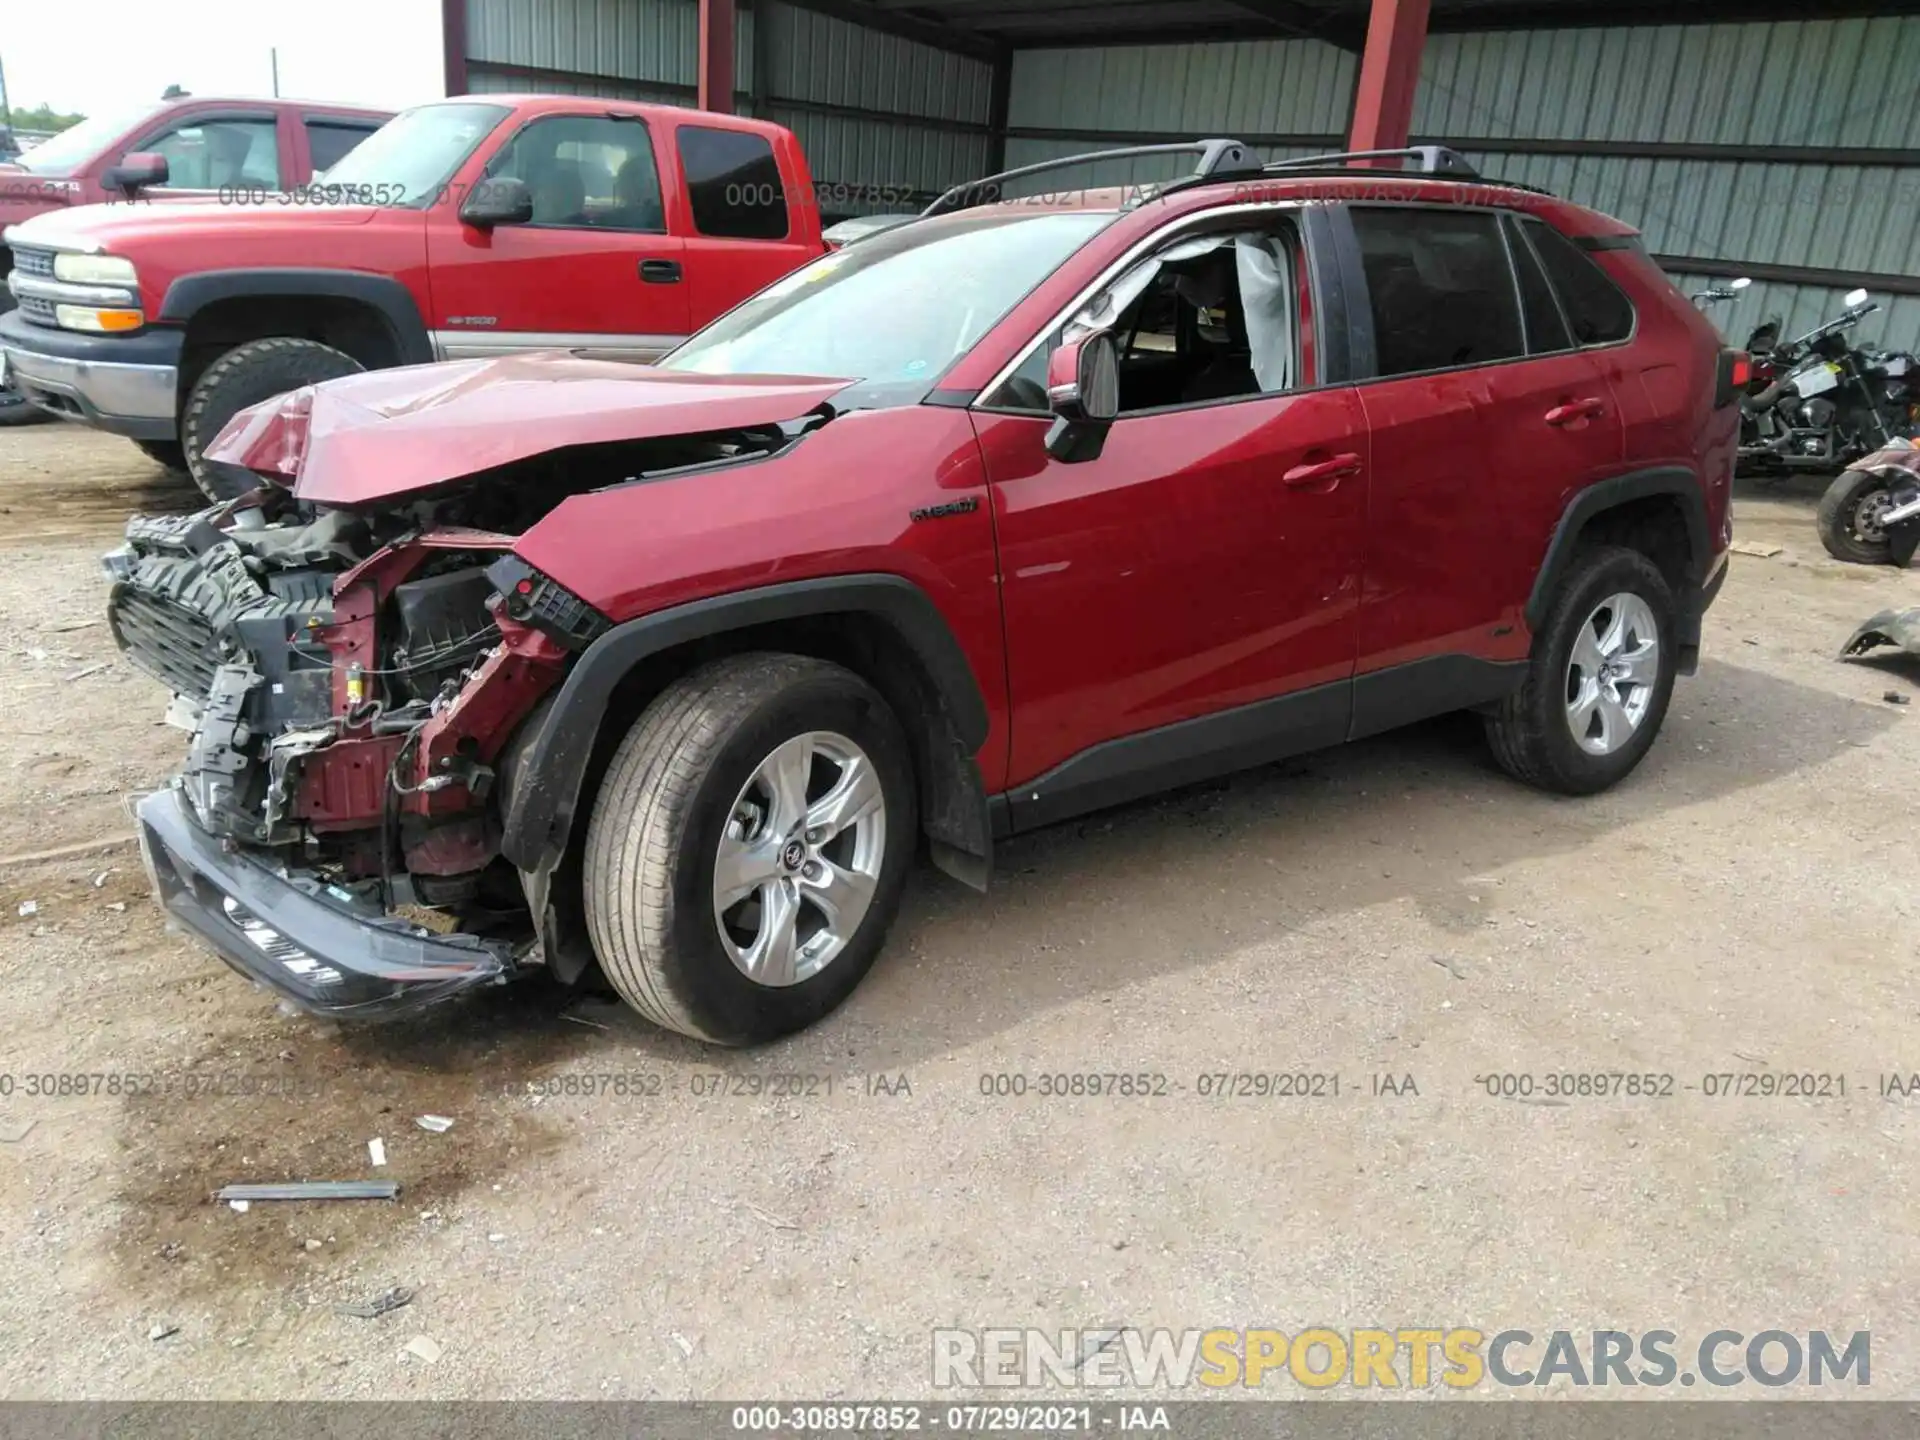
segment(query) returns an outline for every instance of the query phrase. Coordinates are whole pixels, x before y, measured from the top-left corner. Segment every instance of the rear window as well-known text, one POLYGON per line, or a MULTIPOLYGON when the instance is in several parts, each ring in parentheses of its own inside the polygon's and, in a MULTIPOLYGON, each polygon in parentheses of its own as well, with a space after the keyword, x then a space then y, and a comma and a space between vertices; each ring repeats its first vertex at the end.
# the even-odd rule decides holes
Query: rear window
POLYGON ((377 129, 377 125, 311 120, 305 123, 312 169, 317 176, 337 163, 377 129))
POLYGON ((1456 210, 1357 207, 1352 211, 1374 322, 1377 373, 1382 377, 1492 362, 1522 356, 1525 350, 1513 277, 1496 215, 1456 210))
POLYGON ((1635 318, 1630 299, 1577 245, 1546 223, 1530 217, 1523 225, 1559 297, 1576 342, 1581 345, 1604 344, 1625 340, 1632 332, 1635 318))
POLYGON ((759 134, 684 125, 678 129, 678 148, 689 191, 695 227, 702 235, 752 239, 784 239, 790 231, 783 182, 769 142, 759 134))

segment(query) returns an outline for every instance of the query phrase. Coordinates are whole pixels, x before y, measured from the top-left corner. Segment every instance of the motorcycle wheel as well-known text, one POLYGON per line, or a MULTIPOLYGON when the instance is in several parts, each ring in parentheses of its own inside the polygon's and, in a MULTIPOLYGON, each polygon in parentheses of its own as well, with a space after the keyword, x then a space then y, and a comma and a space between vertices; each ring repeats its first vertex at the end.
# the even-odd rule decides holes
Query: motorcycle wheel
POLYGON ((1832 482, 1820 500, 1817 513, 1817 527, 1823 545, 1832 557, 1849 563, 1882 564, 1891 562, 1890 546, 1880 518, 1891 506, 1891 484, 1881 476, 1858 470, 1846 470, 1832 482))

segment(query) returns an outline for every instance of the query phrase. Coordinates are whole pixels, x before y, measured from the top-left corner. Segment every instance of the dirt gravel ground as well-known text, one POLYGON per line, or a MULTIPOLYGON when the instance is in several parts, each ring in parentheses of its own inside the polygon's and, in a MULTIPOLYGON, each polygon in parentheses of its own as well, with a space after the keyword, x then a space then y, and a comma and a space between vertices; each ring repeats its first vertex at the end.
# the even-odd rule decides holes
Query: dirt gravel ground
MULTIPOLYGON (((1836 664, 1838 644, 1871 611, 1920 603, 1920 575, 1832 565, 1812 534, 1813 484, 1741 494, 1737 534, 1785 547, 1773 559, 1739 557, 1657 747, 1627 785, 1578 803, 1528 792, 1492 769, 1472 721, 1448 720, 1084 820, 1004 847, 995 893, 979 899, 929 870, 916 878, 889 951, 849 1006, 817 1029, 764 1052, 718 1054, 543 990, 514 991, 375 1030, 294 1018, 160 922, 131 849, 0 868, 0 1138, 0 1206, 5 1398, 546 1397, 693 1398, 926 1396, 933 1326, 1437 1326, 1873 1331, 1873 1396, 1920 1394, 1916 1101, 1880 1098, 1878 1076, 1920 1070, 1912 852, 1920 741, 1911 664, 1836 664), (1673 1096, 1539 1104, 1489 1097, 1474 1076, 1572 1069, 1673 1074, 1673 1096), (207 1199, 224 1182, 372 1176, 402 1181, 399 1201, 226 1208, 207 1199), (989 1098, 983 1075, 1153 1071, 1175 1088, 1162 1098, 989 1098), (1202 1100, 1198 1077, 1223 1070, 1338 1074, 1339 1098, 1202 1100), (1724 1072, 1844 1074, 1845 1099, 1708 1098, 1701 1077, 1724 1072), (129 1075, 135 1094, 30 1095, 28 1076, 129 1075), (399 1284, 413 1302, 376 1320, 334 1310, 399 1284), (1412 1077, 1418 1094, 1375 1096, 1373 1076, 1412 1077), (441 1347, 433 1363, 404 1352, 422 1334, 441 1347), (414 1126, 421 1112, 455 1119, 439 1136, 414 1126)), ((162 782, 182 750, 157 687, 116 659, 96 560, 131 509, 190 508, 193 499, 120 440, 48 426, 0 433, 0 856, 127 835, 126 796, 162 782)))

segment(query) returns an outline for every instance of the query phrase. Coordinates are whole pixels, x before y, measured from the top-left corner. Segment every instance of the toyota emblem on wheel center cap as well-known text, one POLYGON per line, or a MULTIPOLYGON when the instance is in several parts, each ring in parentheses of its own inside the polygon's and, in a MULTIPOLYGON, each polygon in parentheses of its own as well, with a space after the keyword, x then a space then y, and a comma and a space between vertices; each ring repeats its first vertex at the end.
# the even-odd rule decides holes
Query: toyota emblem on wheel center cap
POLYGON ((781 862, 788 871, 799 871, 805 859, 805 850, 800 840, 790 840, 781 853, 781 862))

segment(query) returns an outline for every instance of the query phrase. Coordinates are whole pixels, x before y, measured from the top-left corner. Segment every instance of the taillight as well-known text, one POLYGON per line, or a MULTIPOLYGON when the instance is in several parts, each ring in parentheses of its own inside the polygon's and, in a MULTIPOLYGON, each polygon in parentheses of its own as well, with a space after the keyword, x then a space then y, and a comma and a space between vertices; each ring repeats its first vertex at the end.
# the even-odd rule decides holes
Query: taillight
POLYGON ((1722 408, 1732 403, 1743 391, 1752 377, 1752 360, 1746 352, 1733 350, 1722 350, 1719 355, 1714 402, 1715 408, 1722 408))

